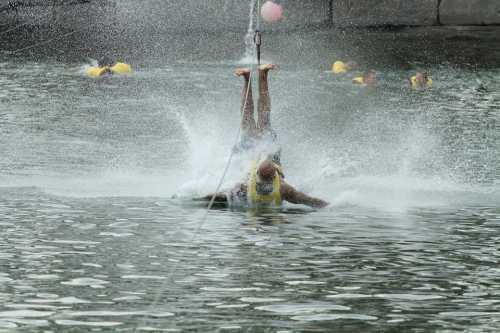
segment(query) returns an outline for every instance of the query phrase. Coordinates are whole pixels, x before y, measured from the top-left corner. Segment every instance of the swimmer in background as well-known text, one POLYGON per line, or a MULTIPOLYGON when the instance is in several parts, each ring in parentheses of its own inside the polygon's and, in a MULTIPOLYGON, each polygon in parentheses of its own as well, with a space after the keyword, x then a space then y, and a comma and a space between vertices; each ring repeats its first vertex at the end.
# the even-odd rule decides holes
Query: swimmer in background
POLYGON ((332 72, 336 74, 342 74, 354 70, 358 68, 358 64, 357 63, 353 61, 349 61, 345 63, 342 61, 338 60, 333 63, 332 68, 332 72))
POLYGON ((91 67, 87 69, 87 75, 91 77, 97 78, 101 77, 110 76, 114 74, 128 74, 132 72, 132 69, 130 65, 125 63, 111 60, 108 56, 104 56, 99 59, 97 67, 91 67))
POLYGON ((104 56, 98 60, 98 67, 102 69, 100 76, 107 75, 112 75, 113 73, 113 71, 111 69, 114 65, 116 63, 109 58, 110 57, 104 56))
POLYGON ((409 83, 411 88, 414 89, 425 89, 432 88, 432 86, 433 82, 431 78, 429 78, 427 73, 423 72, 417 71, 415 75, 410 78, 409 79, 409 83))
POLYGON ((368 87, 375 87, 377 84, 377 76, 375 71, 374 70, 370 70, 366 72, 361 76, 353 78, 352 82, 355 84, 362 85, 368 87))
POLYGON ((264 160, 259 164, 253 166, 244 182, 238 183, 231 189, 217 193, 213 193, 193 200, 197 201, 210 202, 213 198, 215 204, 223 204, 232 207, 250 207, 254 208, 261 207, 281 207, 283 200, 295 204, 301 204, 316 208, 323 208, 329 205, 329 203, 321 199, 310 196, 297 190, 283 179, 280 173, 280 169, 278 165, 268 160, 264 160))
POLYGON ((271 126, 271 103, 268 82, 268 72, 279 67, 273 64, 259 65, 258 71, 259 81, 259 94, 257 112, 257 123, 254 117, 254 105, 250 75, 250 70, 247 68, 238 68, 233 72, 236 76, 244 78, 241 107, 243 113, 241 125, 242 135, 239 143, 233 148, 236 153, 261 149, 263 153, 266 153, 267 157, 275 163, 281 165, 281 148, 278 143, 277 135, 271 126))

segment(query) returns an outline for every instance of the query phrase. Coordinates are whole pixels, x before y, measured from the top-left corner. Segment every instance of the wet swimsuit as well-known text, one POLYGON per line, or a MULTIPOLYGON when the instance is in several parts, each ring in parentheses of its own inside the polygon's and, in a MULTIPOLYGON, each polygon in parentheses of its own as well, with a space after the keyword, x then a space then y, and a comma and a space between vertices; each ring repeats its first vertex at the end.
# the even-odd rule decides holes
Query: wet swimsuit
POLYGON ((230 190, 228 194, 227 193, 228 202, 229 206, 246 206, 248 201, 247 198, 247 192, 246 185, 242 184, 239 184, 239 185, 230 190))

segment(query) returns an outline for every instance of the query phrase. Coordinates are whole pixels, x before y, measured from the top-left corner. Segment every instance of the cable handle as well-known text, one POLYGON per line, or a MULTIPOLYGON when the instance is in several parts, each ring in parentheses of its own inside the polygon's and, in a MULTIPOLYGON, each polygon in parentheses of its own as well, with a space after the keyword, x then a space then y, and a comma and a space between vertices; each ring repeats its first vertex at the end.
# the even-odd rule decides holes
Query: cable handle
POLYGON ((260 30, 256 29, 255 31, 254 38, 254 43, 258 46, 260 46, 262 43, 262 35, 260 30))
POLYGON ((261 32, 258 29, 255 31, 254 40, 256 46, 257 56, 257 64, 260 65, 261 59, 261 52, 262 36, 261 32))

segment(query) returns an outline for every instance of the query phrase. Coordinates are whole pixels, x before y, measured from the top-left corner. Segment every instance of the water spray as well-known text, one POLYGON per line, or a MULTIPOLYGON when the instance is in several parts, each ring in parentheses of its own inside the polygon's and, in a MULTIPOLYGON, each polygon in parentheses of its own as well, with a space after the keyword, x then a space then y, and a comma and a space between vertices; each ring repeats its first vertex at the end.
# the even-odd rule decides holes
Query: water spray
POLYGON ((57 37, 47 40, 22 48, 14 50, 8 51, 6 51, 10 54, 15 54, 19 52, 29 50, 52 42, 58 40, 72 35, 76 33, 76 31, 72 31, 70 32, 57 37))

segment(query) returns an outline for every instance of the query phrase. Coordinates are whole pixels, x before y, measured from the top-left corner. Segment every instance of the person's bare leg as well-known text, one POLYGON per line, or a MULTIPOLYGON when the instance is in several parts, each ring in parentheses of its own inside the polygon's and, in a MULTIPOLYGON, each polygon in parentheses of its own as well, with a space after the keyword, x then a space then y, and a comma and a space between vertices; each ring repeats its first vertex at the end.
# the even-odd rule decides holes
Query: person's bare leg
POLYGON ((257 129, 256 124, 254 117, 254 106, 250 76, 250 70, 246 68, 238 68, 233 72, 237 76, 243 76, 244 80, 244 84, 242 92, 242 96, 241 109, 243 113, 241 125, 242 131, 251 137, 256 137, 257 133, 257 129))
POLYGON ((258 67, 259 79, 259 88, 258 111, 258 119, 257 128, 259 133, 261 134, 266 131, 271 129, 270 113, 271 111, 271 104, 268 85, 268 71, 277 68, 277 66, 272 64, 265 64, 258 67))

